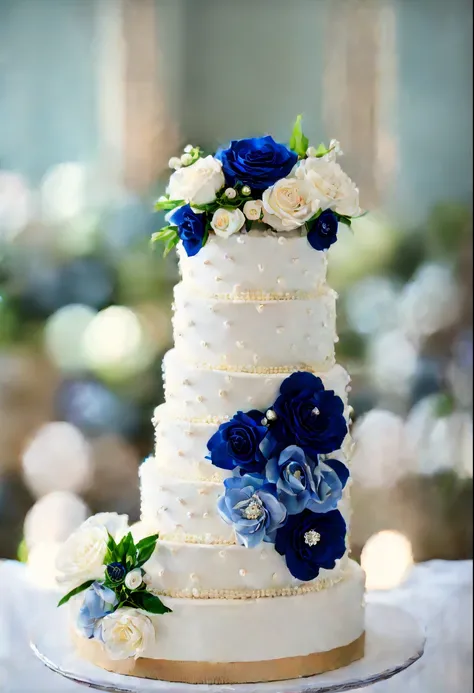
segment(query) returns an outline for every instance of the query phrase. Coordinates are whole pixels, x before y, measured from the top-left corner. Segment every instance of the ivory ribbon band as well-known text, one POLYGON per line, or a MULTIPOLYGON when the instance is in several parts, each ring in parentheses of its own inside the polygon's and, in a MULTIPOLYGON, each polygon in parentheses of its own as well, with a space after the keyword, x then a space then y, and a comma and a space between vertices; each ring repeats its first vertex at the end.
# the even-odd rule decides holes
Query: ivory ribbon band
POLYGON ((359 638, 348 644, 328 651, 302 656, 256 662, 231 662, 225 663, 160 660, 148 658, 131 659, 116 661, 108 658, 101 643, 76 636, 76 642, 78 653, 81 657, 106 670, 119 674, 179 683, 200 684, 232 684, 257 683, 286 680, 312 676, 344 667, 364 657, 365 632, 359 638))

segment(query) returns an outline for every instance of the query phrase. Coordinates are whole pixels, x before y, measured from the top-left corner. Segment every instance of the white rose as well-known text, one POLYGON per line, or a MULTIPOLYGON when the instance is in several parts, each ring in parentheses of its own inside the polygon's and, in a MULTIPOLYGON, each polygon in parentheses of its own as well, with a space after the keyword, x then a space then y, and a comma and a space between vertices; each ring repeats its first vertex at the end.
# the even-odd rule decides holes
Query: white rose
POLYGON ((141 569, 137 568, 126 574, 125 580, 125 585, 128 589, 133 590, 137 589, 142 583, 143 579, 141 569))
POLYGON ((127 659, 131 657, 137 658, 145 652, 155 641, 155 630, 150 618, 140 611, 133 608, 121 608, 103 618, 101 624, 101 635, 108 656, 114 660, 127 659))
POLYGON ((288 231, 300 227, 318 211, 320 204, 313 187, 304 180, 296 178, 286 178, 278 181, 264 192, 262 198, 264 212, 263 221, 278 231, 288 231))
POLYGON ((82 527, 73 533, 59 549, 56 560, 56 568, 58 572, 58 582, 66 584, 71 590, 89 580, 99 580, 104 578, 105 567, 104 560, 107 549, 108 536, 106 528, 102 525, 82 527))
POLYGON ((312 186, 314 193, 320 201, 321 210, 330 209, 345 216, 356 216, 360 214, 359 197, 359 191, 353 182, 335 161, 328 161, 323 158, 311 157, 300 162, 294 175, 300 180, 306 181, 312 186))
POLYGON ((259 220, 261 215, 263 206, 261 200, 249 200, 244 204, 243 211, 244 214, 247 219, 257 221, 255 220, 259 220))
POLYGON ((207 204, 216 200, 216 194, 223 186, 225 182, 221 164, 218 160, 211 156, 198 159, 195 163, 177 170, 171 175, 167 191, 167 193, 172 200, 183 200, 197 204, 207 204))
POLYGON ((241 229, 245 222, 245 218, 244 215, 240 209, 228 210, 221 208, 214 213, 211 223, 211 226, 216 234, 217 235, 223 238, 227 238, 241 229))
POLYGON ((90 517, 83 523, 79 529, 86 527, 92 527, 101 526, 118 541, 124 537, 129 530, 128 521, 128 516, 124 514, 120 515, 114 512, 101 512, 103 513, 98 513, 90 517))

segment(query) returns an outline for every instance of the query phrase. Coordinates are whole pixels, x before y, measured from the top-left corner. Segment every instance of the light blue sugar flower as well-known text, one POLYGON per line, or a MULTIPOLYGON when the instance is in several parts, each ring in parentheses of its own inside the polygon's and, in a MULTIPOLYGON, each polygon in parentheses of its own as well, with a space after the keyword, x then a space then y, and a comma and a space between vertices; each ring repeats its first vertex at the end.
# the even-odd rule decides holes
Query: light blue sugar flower
POLYGON ((276 530, 285 523, 287 515, 285 507, 277 498, 276 487, 260 475, 247 474, 241 477, 237 476, 224 480, 225 492, 218 500, 218 510, 223 520, 234 527, 238 542, 248 548, 252 548, 264 541, 271 542, 275 540, 276 530))
POLYGON ((336 508, 340 500, 349 475, 347 467, 337 460, 330 460, 315 462, 307 457, 304 451, 296 445, 290 445, 282 451, 280 455, 269 460, 265 471, 268 481, 276 486, 278 498, 285 506, 290 516, 300 513, 305 509, 320 513, 328 512, 336 508))
POLYGON ((100 620, 105 616, 113 612, 118 603, 118 600, 113 590, 102 585, 98 582, 94 582, 84 593, 84 599, 78 615, 77 625, 82 635, 90 639, 94 637, 99 637, 100 629, 100 620))

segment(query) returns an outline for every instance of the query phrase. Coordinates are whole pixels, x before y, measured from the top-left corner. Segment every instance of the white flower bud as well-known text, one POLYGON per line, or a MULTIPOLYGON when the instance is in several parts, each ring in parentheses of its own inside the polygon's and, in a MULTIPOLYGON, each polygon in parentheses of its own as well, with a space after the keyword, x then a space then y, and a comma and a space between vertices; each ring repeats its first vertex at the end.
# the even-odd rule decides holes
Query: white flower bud
POLYGON ((236 197, 237 193, 235 189, 233 188, 227 188, 225 191, 225 196, 229 199, 233 199, 236 197))
POLYGON ((246 218, 250 220, 255 221, 259 220, 262 212, 262 202, 259 200, 249 200, 244 204, 243 211, 246 218))
POLYGON ((187 153, 191 153, 194 148, 193 145, 189 144, 184 148, 184 152, 187 153))
POLYGON ((190 153, 186 153, 181 156, 181 163, 183 166, 187 166, 191 164, 193 162, 193 158, 190 153))
POLYGON ((128 589, 133 590, 137 589, 141 585, 143 581, 141 570, 137 568, 128 573, 125 578, 125 585, 128 589))
POLYGON ((242 188, 242 191, 241 191, 244 196, 249 196, 251 193, 251 189, 248 185, 244 185, 242 188))
POLYGON ((309 146, 306 152, 306 153, 308 157, 315 157, 317 153, 317 151, 315 147, 313 146, 309 146))
POLYGON ((171 157, 168 163, 169 168, 177 170, 177 169, 181 168, 181 162, 180 158, 176 157, 171 157))

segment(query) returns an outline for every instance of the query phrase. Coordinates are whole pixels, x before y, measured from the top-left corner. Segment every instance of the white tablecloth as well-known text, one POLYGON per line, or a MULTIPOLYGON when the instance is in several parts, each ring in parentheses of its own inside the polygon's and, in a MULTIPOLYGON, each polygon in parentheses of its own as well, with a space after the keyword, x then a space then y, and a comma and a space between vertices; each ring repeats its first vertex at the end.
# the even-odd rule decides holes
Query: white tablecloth
MULTIPOLYGON (((425 656, 408 670, 391 680, 371 687, 371 693, 469 693, 473 690, 472 681, 472 561, 457 562, 433 561, 414 567, 407 581, 399 588, 388 592, 370 593, 368 599, 398 605, 410 612, 426 627, 428 640, 425 656)), ((36 589, 28 579, 25 567, 15 562, 0 562, 0 692, 5 693, 80 693, 87 690, 80 685, 68 682, 47 670, 29 651, 28 634, 33 615, 47 614, 56 600, 56 595, 36 589)), ((45 629, 49 623, 45 617, 45 629)))

